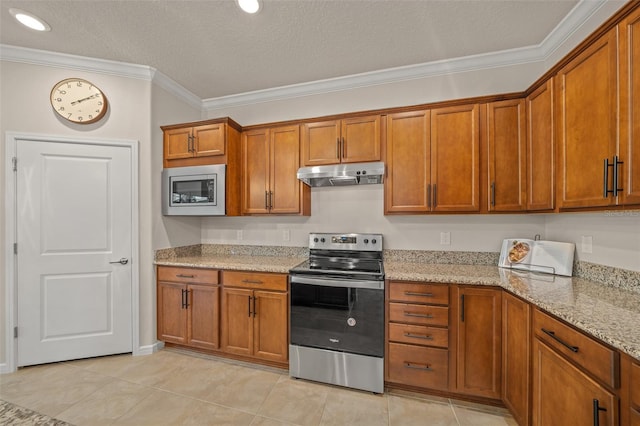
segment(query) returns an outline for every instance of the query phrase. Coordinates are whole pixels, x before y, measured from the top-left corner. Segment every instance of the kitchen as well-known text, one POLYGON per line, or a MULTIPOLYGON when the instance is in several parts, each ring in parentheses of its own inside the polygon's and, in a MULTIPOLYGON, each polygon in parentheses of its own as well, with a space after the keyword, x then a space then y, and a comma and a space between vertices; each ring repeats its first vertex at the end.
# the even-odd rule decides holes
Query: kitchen
MULTIPOLYGON (((207 105, 203 118, 200 108, 153 80, 102 74, 98 64, 83 73, 93 80, 100 79, 102 88, 108 93, 112 106, 108 120, 101 125, 91 125, 87 128, 94 137, 128 138, 140 140, 140 266, 140 285, 140 347, 150 351, 155 343, 155 282, 152 269, 154 250, 196 244, 228 244, 305 247, 308 232, 332 232, 346 230, 383 233, 386 249, 498 252, 502 239, 517 236, 532 237, 539 233, 543 238, 576 242, 578 260, 636 271, 638 266, 639 217, 632 211, 557 214, 389 216, 383 214, 383 187, 376 185, 353 188, 322 188, 311 190, 311 217, 273 217, 181 218, 163 217, 160 213, 160 172, 162 168, 161 125, 226 116, 246 125, 388 107, 395 105, 411 105, 457 98, 519 91, 532 82, 609 16, 601 8, 589 21, 590 25, 580 28, 565 45, 542 63, 505 66, 482 71, 471 71, 327 93, 270 102, 234 106, 207 105), (592 253, 580 250, 583 236, 592 236, 592 253), (499 87, 485 87, 477 81, 499 81, 499 87), (441 244, 441 233, 449 232, 450 244, 441 244), (130 101, 144 98, 145 102, 130 101)), ((18 55, 3 48, 2 75, 2 131, 77 135, 77 131, 62 126, 53 116, 48 102, 26 103, 21 99, 35 99, 48 92, 53 84, 73 73, 72 64, 65 67, 53 66, 57 56, 46 57, 37 65, 30 64, 24 52, 21 59, 6 59, 4 52, 18 55), (30 82, 22 87, 16 81, 30 82)), ((7 327, 3 327, 2 354, 6 352, 7 327)), ((6 176, 7 161, 2 161, 2 177, 6 176)), ((3 261, 3 277, 7 267, 3 261)), ((4 260, 8 251, 3 247, 4 260)))

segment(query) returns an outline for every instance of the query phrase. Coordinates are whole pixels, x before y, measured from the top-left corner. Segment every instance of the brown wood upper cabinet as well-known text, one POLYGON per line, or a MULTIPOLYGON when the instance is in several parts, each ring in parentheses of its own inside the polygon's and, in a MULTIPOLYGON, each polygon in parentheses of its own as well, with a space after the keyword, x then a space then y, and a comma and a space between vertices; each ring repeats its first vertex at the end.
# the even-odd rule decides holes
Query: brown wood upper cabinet
POLYGON ((618 25, 619 33, 620 87, 620 159, 623 163, 619 172, 619 179, 622 190, 619 194, 620 199, 617 204, 640 204, 640 56, 640 8, 636 8, 631 14, 618 25))
POLYGON ((489 211, 521 211, 526 209, 526 142, 525 101, 521 99, 510 100, 487 103, 488 177, 488 185, 487 189, 488 197, 487 203, 489 211))
POLYGON ((166 126, 160 126, 164 133, 164 167, 192 166, 210 164, 222 164, 226 163, 224 156, 227 152, 227 143, 229 139, 239 139, 240 125, 227 118, 192 123, 188 123, 166 126), (223 157, 217 159, 211 157, 223 157))
POLYGON ((452 212, 472 212, 479 211, 480 166, 479 155, 479 104, 472 104, 428 110, 393 114, 387 116, 387 129, 385 141, 385 160, 387 168, 387 175, 385 183, 385 214, 403 213, 452 212))
POLYGON ((553 210, 555 206, 555 154, 554 131, 553 87, 553 79, 549 79, 535 90, 526 98, 527 130, 527 199, 526 208, 530 211, 536 211, 553 210))
POLYGON ((617 87, 618 82, 617 69, 617 32, 614 28, 583 51, 558 72, 556 79, 556 116, 558 152, 557 197, 560 209, 606 206, 615 205, 619 199, 623 181, 620 177, 623 173, 625 160, 621 158, 617 149, 617 87))
POLYGON ((380 147, 380 114, 362 117, 356 117, 339 120, 305 123, 302 127, 302 161, 304 166, 309 166, 374 161, 380 161, 381 156, 380 147))
POLYGON ((243 133, 241 154, 242 160, 242 213, 246 215, 255 214, 293 214, 310 215, 310 194, 309 187, 303 184, 297 179, 296 174, 299 167, 299 125, 274 128, 254 129, 243 133))

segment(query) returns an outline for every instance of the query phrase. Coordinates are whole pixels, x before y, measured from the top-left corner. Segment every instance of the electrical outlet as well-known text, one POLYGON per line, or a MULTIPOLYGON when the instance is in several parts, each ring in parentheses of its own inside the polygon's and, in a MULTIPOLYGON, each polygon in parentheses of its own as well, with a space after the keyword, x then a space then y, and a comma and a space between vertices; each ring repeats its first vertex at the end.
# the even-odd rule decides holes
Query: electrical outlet
POLYGON ((592 236, 582 236, 581 247, 581 251, 584 253, 592 253, 593 247, 592 245, 593 241, 592 236))
POLYGON ((441 232, 440 235, 440 244, 443 245, 451 245, 450 232, 441 232))
POLYGON ((237 230, 236 232, 236 236, 237 240, 242 240, 243 238, 243 231, 241 230, 237 230))
POLYGON ((283 241, 287 242, 290 241, 290 230, 286 229, 284 229, 282 235, 283 241))

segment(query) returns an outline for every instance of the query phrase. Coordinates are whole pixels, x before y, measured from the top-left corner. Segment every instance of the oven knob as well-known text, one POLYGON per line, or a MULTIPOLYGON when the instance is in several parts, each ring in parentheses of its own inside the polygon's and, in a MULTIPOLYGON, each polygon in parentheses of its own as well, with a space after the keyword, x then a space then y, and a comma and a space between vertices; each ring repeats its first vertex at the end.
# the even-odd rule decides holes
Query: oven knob
POLYGON ((376 244, 377 240, 376 239, 372 239, 372 244, 376 244))
POLYGON ((317 237, 312 240, 316 243, 319 241, 317 237))
POLYGON ((365 175, 367 173, 365 169, 363 172, 362 170, 362 174, 365 175))
POLYGON ((369 243, 369 240, 368 239, 364 239, 364 243, 367 244, 369 243))
POLYGON ((321 238, 320 242, 321 241, 323 244, 325 242, 325 238, 321 238))

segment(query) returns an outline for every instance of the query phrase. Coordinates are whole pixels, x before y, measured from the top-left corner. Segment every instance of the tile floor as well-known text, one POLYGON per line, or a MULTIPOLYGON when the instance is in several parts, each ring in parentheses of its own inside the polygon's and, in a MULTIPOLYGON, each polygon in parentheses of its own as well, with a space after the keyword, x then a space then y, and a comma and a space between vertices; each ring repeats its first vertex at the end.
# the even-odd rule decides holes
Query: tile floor
POLYGON ((286 371, 256 366, 170 349, 166 349, 152 355, 136 357, 121 355, 23 368, 15 373, 0 376, 0 399, 13 403, 76 425, 217 425, 367 425, 400 425, 404 426, 421 425, 517 425, 505 409, 393 391, 378 395, 290 378, 286 371))

